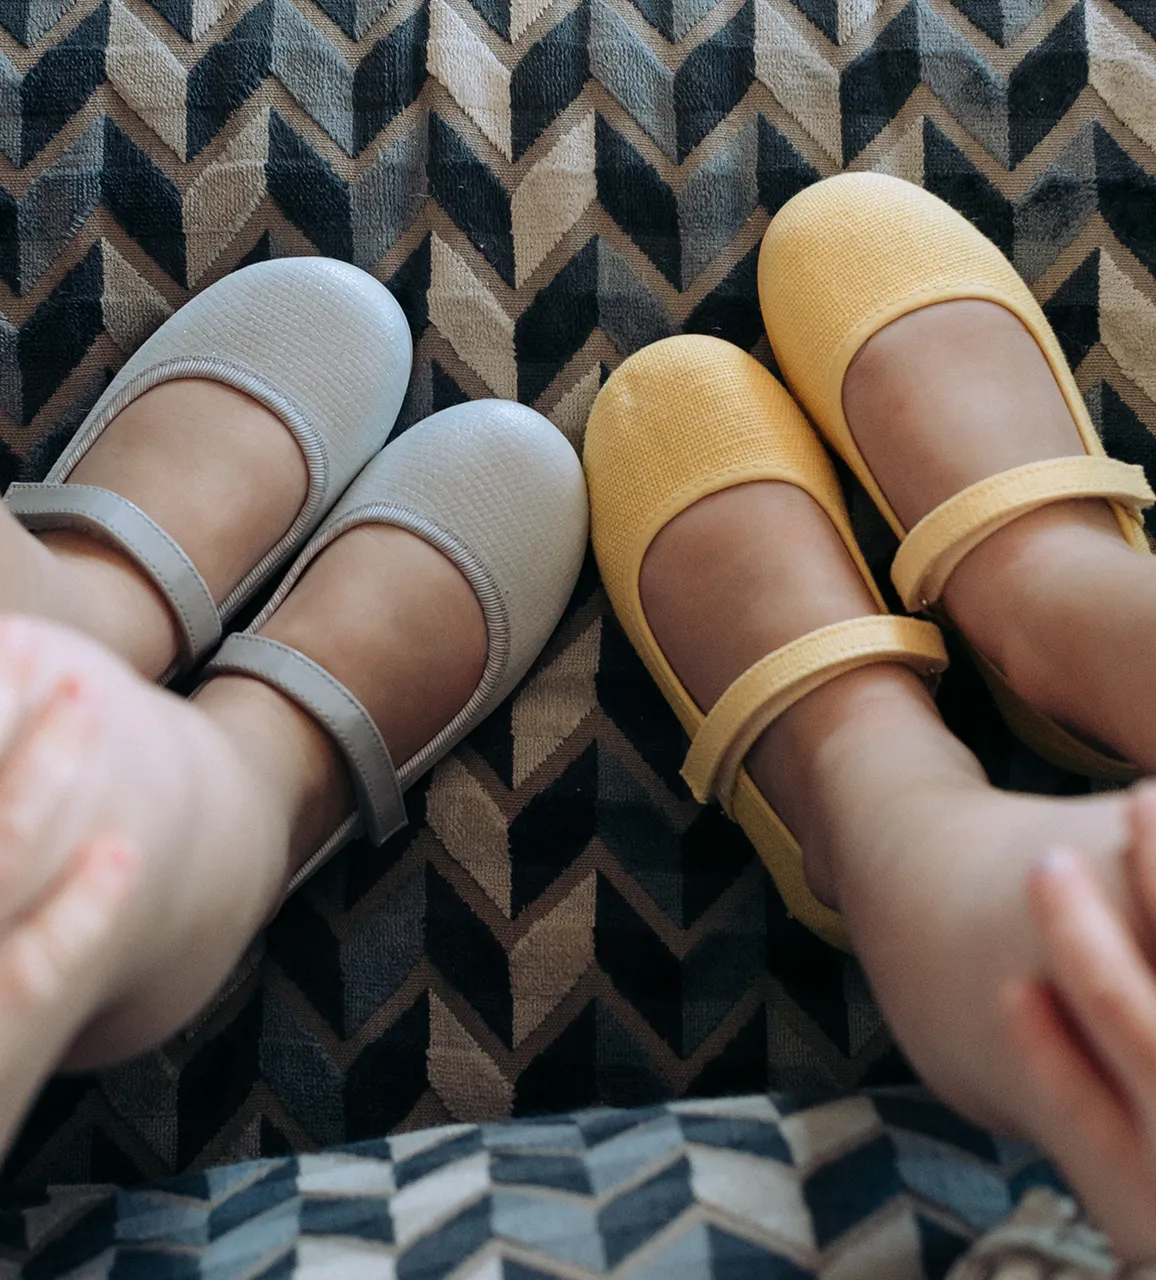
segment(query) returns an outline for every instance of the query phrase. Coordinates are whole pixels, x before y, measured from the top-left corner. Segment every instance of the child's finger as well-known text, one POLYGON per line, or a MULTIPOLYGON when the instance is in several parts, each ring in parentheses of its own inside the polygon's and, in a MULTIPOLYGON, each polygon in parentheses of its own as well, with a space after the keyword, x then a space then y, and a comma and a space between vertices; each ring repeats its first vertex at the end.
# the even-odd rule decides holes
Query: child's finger
MULTIPOLYGON (((137 860, 124 842, 98 838, 76 854, 61 883, 41 906, 17 922, 0 943, 0 1039, 20 1020, 56 1006, 109 929, 114 909, 123 899, 137 868, 137 860)), ((5 1054, 0 1047, 0 1064, 5 1054)))
POLYGON ((1130 1260, 1142 1260, 1156 1254, 1156 1173, 1142 1135, 1128 1109, 1074 1039, 1048 990, 1040 982, 1025 980, 1012 986, 1005 994, 1009 1030, 1031 1084, 1036 1102, 1032 1125, 1036 1138, 1057 1162, 1098 1223, 1130 1260))
POLYGON ((32 657, 35 640, 32 627, 26 619, 4 615, 0 617, 0 760, 5 755, 22 721, 30 695, 32 657))
POLYGON ((0 925, 24 911, 60 873, 93 815, 87 803, 96 720, 86 688, 71 678, 57 682, 42 702, 24 717, 0 766, 0 925))
POLYGON ((1156 982, 1129 929, 1108 903, 1097 881, 1076 854, 1058 850, 1047 858, 1031 877, 1030 897, 1046 950, 1048 976, 1091 1047, 1119 1083, 1148 1132, 1156 1139, 1156 982))
POLYGON ((28 1104, 79 1028, 76 1019, 91 995, 92 982, 99 980, 101 948, 112 934, 120 905, 125 901, 138 873, 139 861, 123 841, 101 839, 80 850, 49 897, 30 914, 16 922, 0 943, 0 1154, 28 1104))
POLYGON ((1150 932, 1156 932, 1156 782, 1148 781, 1134 788, 1129 798, 1130 841, 1125 857, 1132 889, 1147 918, 1150 932))

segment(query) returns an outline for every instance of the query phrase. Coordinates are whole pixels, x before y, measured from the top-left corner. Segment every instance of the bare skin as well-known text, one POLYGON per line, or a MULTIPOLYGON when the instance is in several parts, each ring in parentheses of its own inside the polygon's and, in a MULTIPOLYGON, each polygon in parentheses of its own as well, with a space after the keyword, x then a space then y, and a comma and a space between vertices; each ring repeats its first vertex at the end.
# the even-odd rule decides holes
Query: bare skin
MULTIPOLYGON (((107 951, 139 869, 139 859, 127 845, 111 834, 82 842, 49 895, 36 908, 12 920, 0 944, 0 1078, 4 1085, 4 1105, 0 1109, 0 1150, 10 1141, 13 1127, 44 1078, 67 1049, 78 1011, 90 999, 94 983, 98 984, 107 951)), ((18 846, 28 856, 34 856, 41 839, 53 839, 65 806, 49 805, 42 812, 42 821, 22 832, 18 846)))
MULTIPOLYGON (((819 898, 840 909, 886 1016, 917 1069, 938 1093, 983 1124, 1033 1138, 1056 1156, 1127 1259, 1156 1255, 1156 1144, 1127 1162, 1081 1159, 1072 1115, 1024 1064, 1058 1052, 1022 993, 1025 978, 1063 990, 1056 947, 1041 924, 1034 868, 1056 845, 1074 846, 1121 935, 1148 940, 1156 918, 1156 895, 1138 896, 1128 867, 1148 849, 1156 828, 1141 825, 1132 793, 1055 801, 992 790, 974 758, 948 733, 922 683, 906 669, 882 664, 839 678, 795 705, 760 738, 746 760, 749 773, 801 842, 809 881, 819 898), (1142 1158, 1151 1175, 1137 1187, 1134 1176, 1142 1158)), ((1104 503, 1058 505, 1014 523, 967 556, 949 583, 944 603, 973 641, 1045 710, 1150 767, 1156 767, 1151 647, 1156 621, 1156 564, 1129 549, 1104 503)), ((1007 313, 986 303, 950 303, 903 318, 870 341, 848 373, 843 393, 848 420, 881 485, 908 527, 945 498, 982 476, 1037 458, 1083 452, 1074 425, 1036 345, 1007 313)), ((876 610, 837 535, 817 505, 791 486, 760 482, 702 499, 664 528, 648 550, 639 579, 644 610, 664 652, 698 704, 706 710, 751 662, 812 628, 876 610)))
MULTIPOLYGON (((943 604, 971 641, 1007 675, 1014 688, 1043 711, 1156 773, 1156 684, 1147 677, 1156 663, 1156 560, 1135 553, 1125 541, 1107 503, 1091 500, 1054 505, 1022 518, 972 550, 948 581, 943 604)), ((906 528, 969 483, 1034 459, 1083 454, 1083 446, 1058 387, 1034 340, 1013 315, 995 304, 969 301, 933 306, 901 318, 870 339, 845 377, 843 396, 848 423, 875 476, 906 528)))
MULTIPOLYGON (((120 914, 119 927, 103 953, 98 976, 85 984, 86 999, 74 1008, 66 1046, 91 1018, 131 993, 151 1009, 152 987, 163 981, 164 997, 155 999, 159 1030, 176 1028, 210 997, 259 925, 288 872, 288 820, 242 751, 193 705, 145 682, 101 645, 42 621, 7 615, 0 621, 0 669, 16 726, 24 725, 25 750, 55 753, 73 778, 54 839, 38 841, 34 858, 8 830, 0 861, 10 891, 4 895, 6 923, 39 905, 65 872, 74 847, 89 835, 116 831, 140 860, 138 871, 120 914), (252 853, 238 860, 238 846, 252 853)), ((42 772, 32 764, 23 770, 24 780, 42 772)))
MULTIPOLYGON (((488 650, 481 606, 464 576, 432 546, 403 530, 371 525, 348 531, 320 554, 260 633, 296 647, 323 665, 355 694, 374 718, 396 763, 401 764, 455 716, 480 681, 488 650)), ((350 778, 334 743, 315 721, 266 684, 245 677, 225 676, 211 679, 191 703, 157 690, 157 697, 198 719, 202 732, 229 743, 213 763, 217 771, 235 758, 247 761, 241 794, 259 797, 251 813, 234 812, 228 838, 218 837, 222 854, 234 864, 238 848, 265 869, 248 915, 231 926, 212 954, 228 958, 185 1002, 174 999, 174 975, 188 966, 187 956, 170 942, 152 962, 124 973, 116 999, 83 1031, 67 1064, 87 1068, 109 1063, 156 1045, 195 1015, 219 985, 260 926, 278 909, 288 881, 354 808, 350 778)), ((236 894, 235 878, 206 863, 200 884, 186 892, 200 909, 215 910, 224 893, 236 894)), ((189 802, 216 795, 224 780, 217 776, 189 781, 189 802)), ((172 832, 167 852, 177 857, 187 883, 191 858, 172 832)), ((167 886, 162 872, 151 889, 160 896, 167 886)), ((195 933, 189 949, 205 949, 195 933)))
MULTIPOLYGON (((32 536, 0 509, 0 550, 7 568, 0 586, 0 614, 36 614, 88 634, 98 645, 46 624, 31 624, 33 664, 76 675, 117 723, 102 725, 102 759, 117 763, 119 782, 103 779, 111 793, 126 792, 121 825, 141 849, 142 868, 119 936, 127 939, 110 980, 75 1027, 68 1065, 86 1067, 118 1060, 160 1042, 196 1014, 279 903, 290 878, 352 809, 352 787, 337 747, 317 723, 267 685, 244 677, 217 677, 190 703, 142 682, 162 673, 177 654, 177 636, 166 604, 127 558, 84 534, 32 536), (163 760, 172 762, 163 782, 144 780, 163 760), (127 745, 112 746, 115 731, 127 745)), ((464 576, 431 545, 401 529, 374 525, 350 530, 317 557, 261 633, 303 650, 348 686, 369 710, 399 766, 450 721, 472 694, 486 665, 487 637, 481 606, 464 576)), ((247 397, 212 382, 193 380, 162 385, 139 398, 114 421, 68 479, 110 487, 133 500, 181 543, 219 601, 287 530, 304 501, 308 475, 294 438, 275 416, 247 397)), ((12 868, 4 919, 40 899, 62 871, 66 840, 48 856, 12 868)), ((83 833, 86 811, 78 803, 74 838, 83 833)))
MULTIPOLYGON (((35 857, 0 855, 7 923, 38 904, 63 873, 76 843, 95 828, 122 831, 140 855, 140 869, 104 963, 105 982, 87 985, 88 1000, 75 1010, 66 1065, 87 1068, 117 1061, 161 1042, 195 1015, 218 988, 252 937, 279 905, 288 880, 352 808, 350 783, 334 744, 315 722, 264 684, 237 676, 215 679, 190 703, 146 682, 98 644, 41 621, 0 619, 0 668, 16 685, 16 712, 27 720, 30 746, 12 776, 10 814, 4 817, 5 791, 0 782, 0 831, 23 832, 46 819, 40 808, 68 793, 69 803, 51 841, 40 838, 35 857), (59 777, 54 799, 39 801, 30 780, 59 777), (62 744, 81 744, 84 760, 76 765, 62 744)), ((323 661, 372 710, 395 759, 402 762, 452 718, 480 679, 487 651, 481 607, 464 577, 432 547, 402 530, 372 528, 352 531, 326 548, 262 633, 291 642, 323 661)))
MULTIPOLYGON (((355 694, 371 714, 398 766, 411 757, 458 713, 480 682, 487 658, 487 633, 481 606, 471 586, 452 563, 428 543, 402 529, 369 524, 346 532, 316 558, 260 633, 311 656, 355 694)), ((272 781, 290 779, 293 872, 327 839, 353 806, 347 773, 329 738, 313 720, 266 685, 242 677, 220 677, 210 681, 195 703, 257 759, 269 764, 272 781), (286 750, 294 753, 291 767, 277 755, 286 750)))
MULTIPOLYGON (((138 397, 116 417, 68 477, 68 481, 105 487, 131 500, 166 530, 189 555, 219 603, 288 530, 304 503, 308 487, 308 469, 294 437, 274 414, 241 392, 208 380, 177 380, 157 386, 138 397)), ((0 589, 0 611, 26 612, 68 625, 103 642, 148 678, 158 678, 178 654, 178 635, 170 609, 148 579, 121 552, 85 534, 60 531, 33 540, 6 511, 0 514, 0 551, 6 570, 0 589)))
MULTIPOLYGON (((1118 1178, 1150 1158, 1143 1138, 1131 1165, 1115 1159, 1090 1167, 1072 1148, 1072 1107, 1037 1082, 1057 1060, 1087 1068, 1088 1051, 1057 1038, 1042 991, 1077 1019, 1090 936, 1143 936, 1156 896, 1136 893, 1137 868, 1155 860, 1156 824, 1144 825, 1140 797, 1117 795, 1061 801, 995 793, 968 752, 947 732, 921 683, 903 668, 880 666, 843 677, 798 703, 760 739, 747 761, 753 777, 801 839, 815 892, 841 909, 882 1005, 915 1064, 948 1100, 985 1123, 1031 1135, 1056 1155, 1127 1258, 1156 1254, 1156 1213, 1118 1178), (1075 882, 1035 871, 1041 857, 1063 842, 1082 851, 1077 871, 1099 888, 1102 917, 1072 921, 1071 901, 1045 887, 1075 882)), ((348 808, 348 782, 326 736, 275 693, 249 680, 221 679, 190 705, 146 685, 100 649, 46 627, 33 627, 33 674, 50 691, 77 678, 115 696, 117 726, 93 714, 103 755, 119 767, 97 792, 93 821, 123 833, 141 860, 101 973, 71 1017, 72 1063, 109 1062, 158 1041, 202 1005, 278 898, 291 873, 348 808), (242 842, 251 855, 241 870, 231 853, 242 842), (199 823, 179 820, 196 803, 199 823)), ((872 610, 871 601, 821 511, 788 486, 759 483, 702 501, 662 530, 642 566, 642 602, 671 663, 704 708, 754 659, 813 627, 872 610)), ((322 555, 265 630, 319 659, 371 706, 398 761, 447 721, 475 685, 485 659, 485 631, 474 593, 435 550, 397 530, 349 533, 322 555)), ((1018 682, 1024 647, 998 617, 1006 611, 1028 634, 1041 634, 1061 599, 1044 591, 1038 615, 1012 591, 1061 535, 1112 566, 1096 603, 1101 617, 1073 618, 1050 681, 1040 675, 1041 705, 1143 762, 1143 744, 1095 719, 1096 707, 1053 703, 1075 661, 1080 675, 1126 702, 1139 675, 1113 660, 1127 649, 1115 627, 1108 650, 1092 642, 1139 557, 1116 571, 1119 540, 1098 504, 1075 504, 1018 522, 968 557, 951 582, 946 603, 974 640, 1018 682), (986 549, 998 579, 969 573, 986 549)), ((968 481, 968 454, 984 457, 985 472, 1049 453, 1034 436, 1026 458, 987 454, 960 430, 928 447, 923 437, 952 423, 948 405, 894 392, 904 347, 887 352, 884 340, 928 311, 874 338, 848 377, 848 414, 857 437, 887 487, 883 458, 927 457, 929 476, 907 461, 911 500, 887 490, 907 521, 968 481)), ((940 400, 967 393, 967 429, 993 418, 1000 440, 1015 436, 1035 394, 1023 367, 1003 386, 972 304, 951 304, 940 334, 920 333, 920 363, 934 370, 971 358, 998 391, 978 414, 974 373, 939 386, 940 400)), ((43 552, 87 578, 91 598, 110 553, 48 539, 39 547, 22 531, 0 525, 0 548, 17 567, 3 591, 41 591, 36 601, 0 597, 3 609, 62 610, 43 552), (37 555, 43 576, 23 566, 37 555)), ((156 631, 148 649, 137 649, 96 606, 86 616, 77 590, 68 622, 113 645, 148 676, 166 666, 176 648, 156 631)), ((8 920, 15 933, 67 874, 69 841, 59 836, 32 876, 24 859, 11 875, 26 914, 8 920)), ((287 466, 278 506, 259 532, 250 510, 253 560, 287 528, 304 493, 292 489, 287 466)), ((245 571, 209 539, 203 550, 184 543, 216 592, 245 571)), ((135 500, 157 518, 173 472, 159 457, 135 500)), ((1104 1142, 1137 1141, 1131 1109, 1115 1129, 1101 1117, 1104 1142)), ((1074 452, 1054 414, 1043 414, 1055 453, 1074 452)), ((1062 586, 1070 612, 1074 579, 1086 562, 1066 562, 1062 586)), ((112 557, 113 578, 136 574, 112 557)))

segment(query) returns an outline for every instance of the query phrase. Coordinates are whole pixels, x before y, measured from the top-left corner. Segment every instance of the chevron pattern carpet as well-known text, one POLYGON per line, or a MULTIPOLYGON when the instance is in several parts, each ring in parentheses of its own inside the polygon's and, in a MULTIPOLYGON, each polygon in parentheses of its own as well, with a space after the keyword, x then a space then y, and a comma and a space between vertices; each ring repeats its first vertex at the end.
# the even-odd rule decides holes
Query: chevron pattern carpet
MULTIPOLYGON (((609 1275, 645 1280, 941 1280, 972 1241, 1001 1221, 1031 1188, 1047 1188, 1050 1175, 1025 1147, 994 1140, 916 1094, 886 1092, 799 1109, 767 1096, 678 1103, 629 1111, 600 1110, 533 1121, 448 1126, 302 1157, 260 1160, 171 1178, 125 1192, 89 1185, 18 1197, 0 1211, 0 1276, 36 1280, 115 1276, 207 1280, 211 1277, 333 1277, 339 1280, 426 1280, 452 1275, 491 1280, 592 1280, 609 1275)), ((1062 1267, 1064 1280, 1109 1275, 1110 1260, 1103 1269, 1062 1267)), ((1042 1279, 1045 1272, 1019 1262, 1014 1275, 1042 1279)))
MULTIPOLYGON (((245 261, 315 251, 354 260, 390 284, 405 305, 416 339, 416 370, 402 425, 464 397, 515 396, 543 410, 577 443, 599 382, 628 352, 678 329, 718 333, 770 361, 755 305, 755 250, 772 213, 801 186, 843 167, 885 169, 924 184, 960 208, 1008 252, 1048 309, 1111 451, 1128 460, 1156 464, 1156 10, 1147 0, 412 0, 0 0, 0 473, 41 472, 127 353, 194 291, 245 261)), ((906 1078, 857 969, 789 921, 746 841, 715 811, 698 812, 676 776, 684 741, 613 622, 589 566, 568 614, 535 671, 512 700, 409 799, 413 824, 379 853, 355 846, 283 910, 251 975, 194 1033, 123 1069, 50 1085, 10 1157, 8 1183, 125 1181, 443 1123, 765 1089, 833 1089, 906 1078)), ((1078 788, 1009 743, 963 663, 943 685, 943 708, 1002 784, 1057 791, 1078 788)), ((855 494, 856 526, 880 566, 894 548, 855 494)))

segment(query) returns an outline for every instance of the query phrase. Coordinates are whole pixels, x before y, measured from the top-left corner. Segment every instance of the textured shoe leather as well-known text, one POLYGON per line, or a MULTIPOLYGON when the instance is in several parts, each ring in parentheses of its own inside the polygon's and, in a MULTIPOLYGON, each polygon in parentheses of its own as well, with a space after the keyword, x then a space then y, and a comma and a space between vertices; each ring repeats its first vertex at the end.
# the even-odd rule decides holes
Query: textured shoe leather
MULTIPOLYGON (((488 640, 487 664, 477 688, 457 716, 415 755, 395 768, 400 787, 407 788, 507 697, 527 671, 556 626, 573 591, 584 556, 587 537, 587 500, 582 468, 570 444, 548 420, 526 406, 498 400, 482 400, 447 408, 406 431, 369 463, 292 566, 276 592, 244 634, 255 634, 275 612, 312 560, 341 534, 359 525, 376 522, 405 528, 435 546, 455 564, 476 592, 484 614, 488 640)), ((289 887, 294 889, 348 838, 388 827, 365 801, 384 781, 365 777, 338 734, 334 733, 356 779, 362 801, 360 814, 347 821, 304 866, 289 887)), ((228 640, 205 672, 229 671, 233 650, 228 640)), ((303 703, 331 732, 335 730, 324 713, 303 703)), ((260 660, 248 661, 245 670, 261 677, 260 660)), ((271 678, 270 682, 293 696, 283 683, 271 678)))
MULTIPOLYGON (((1000 249, 943 199, 902 179, 879 173, 857 172, 837 175, 806 187, 778 210, 761 244, 758 272, 761 311, 777 363, 796 400, 825 439, 844 459, 904 546, 893 562, 892 577, 909 610, 931 605, 957 563, 986 537, 1026 511, 1072 496, 1083 480, 1083 496, 1109 498, 1124 540, 1142 555, 1150 550, 1140 512, 1153 498, 1140 468, 1109 461, 1060 345, 1038 302, 1000 249), (843 410, 844 373, 869 339, 892 321, 925 307, 962 298, 997 304, 1020 320, 1048 364, 1084 446, 1076 461, 1049 460, 989 478, 949 499, 910 530, 899 520, 857 445, 843 410)), ((969 649, 1009 728, 1037 753, 1062 768, 1121 783, 1137 776, 1138 768, 1075 736, 1018 695, 993 663, 969 649)))
POLYGON ((758 735, 794 701, 838 675, 870 662, 900 661, 927 675, 943 670, 948 659, 937 627, 925 622, 892 617, 857 544, 836 473, 820 441, 787 391, 758 361, 734 345, 706 335, 676 335, 633 354, 614 371, 596 398, 587 424, 584 453, 590 492, 593 549, 613 608, 628 637, 693 742, 681 773, 700 803, 713 792, 751 840, 770 871, 789 912, 828 943, 850 949, 842 916, 817 899, 808 885, 800 845, 743 768, 742 761, 758 735), (667 660, 647 621, 640 594, 640 572, 647 551, 660 529, 700 499, 738 485, 767 481, 790 484, 806 493, 828 517, 880 612, 813 631, 767 655, 734 680, 707 714, 697 704, 667 660))
POLYGON ((366 708, 323 667, 292 647, 266 637, 239 633, 230 636, 209 665, 213 672, 251 675, 271 685, 319 720, 338 743, 352 773, 365 832, 374 843, 380 844, 407 822, 400 784, 385 742, 366 708))
POLYGON ((35 531, 69 528, 82 530, 117 545, 139 566, 161 590, 172 609, 182 636, 182 651, 191 655, 207 652, 219 642, 222 629, 221 618, 210 589, 186 553, 172 537, 135 504, 112 491, 90 485, 16 484, 10 486, 4 498, 8 508, 28 529, 35 531))
MULTIPOLYGON (((147 570, 158 555, 159 540, 146 537, 144 546, 122 527, 116 532, 87 513, 68 510, 75 503, 61 485, 112 419, 148 388, 178 378, 203 378, 225 383, 254 398, 280 417, 299 443, 309 468, 307 499, 292 526, 219 606, 222 619, 231 616, 309 536, 361 468, 383 446, 404 398, 412 359, 411 333, 400 306, 384 286, 358 268, 333 260, 309 257, 276 260, 253 265, 229 275, 193 298, 144 343, 120 370, 32 498, 26 486, 12 486, 11 508, 23 519, 23 507, 36 507, 27 522, 37 528, 82 527, 115 542, 147 570), (54 523, 50 511, 55 499, 60 506, 54 523)), ((188 570, 170 582, 156 581, 180 617, 206 588, 185 556, 188 570)), ((113 524, 139 528, 125 499, 112 499, 105 507, 121 509, 113 524)), ((205 651, 186 628, 186 664, 205 651)))

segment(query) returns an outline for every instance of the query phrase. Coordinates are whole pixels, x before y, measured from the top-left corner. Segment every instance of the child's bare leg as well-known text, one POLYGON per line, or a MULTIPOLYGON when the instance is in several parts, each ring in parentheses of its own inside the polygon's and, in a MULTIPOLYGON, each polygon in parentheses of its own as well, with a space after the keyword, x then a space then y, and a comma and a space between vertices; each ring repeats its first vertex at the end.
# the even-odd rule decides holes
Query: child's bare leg
MULTIPOLYGON (((39 620, 0 617, 0 692, 12 701, 18 722, 53 720, 52 709, 60 689, 75 690, 80 726, 65 724, 59 733, 82 743, 86 761, 59 800, 58 839, 37 841, 33 852, 15 845, 3 850, 4 899, 1 938, 25 908, 40 900, 62 873, 75 847, 88 837, 110 831, 122 833, 141 863, 117 930, 103 950, 85 1007, 76 1009, 72 1033, 150 973, 167 988, 166 1024, 157 1028, 160 1036, 180 1025, 213 993, 262 921, 289 873, 289 816, 259 770, 193 705, 145 682, 105 648, 75 633, 39 620)), ((0 828, 16 823, 14 802, 0 796, 0 828)))
MULTIPOLYGON (((1123 540, 1106 502, 1088 500, 1055 505, 1021 518, 986 540, 963 560, 947 583, 944 604, 971 641, 1008 676, 1012 686, 1045 712, 1156 772, 1156 558, 1137 555, 1123 540)), ((1012 313, 990 302, 966 301, 938 304, 902 317, 869 340, 849 369, 843 388, 844 409, 857 441, 889 501, 907 528, 939 503, 976 480, 1033 460, 1083 453, 1083 447, 1055 380, 1035 342, 1012 313)))
MULTIPOLYGON (((342 759, 326 732, 274 689, 250 678, 226 676, 211 680, 190 704, 155 689, 146 692, 181 712, 181 750, 194 756, 179 776, 190 779, 162 817, 191 827, 197 837, 146 861, 152 895, 169 903, 170 921, 144 915, 124 931, 132 940, 132 964, 124 966, 118 995, 85 1030, 68 1061, 83 1067, 123 1058, 159 1041, 201 1008, 261 924, 278 908, 287 882, 353 808, 352 792, 342 759)), ((462 708, 480 679, 486 658, 486 625, 473 589, 453 564, 428 543, 402 529, 373 525, 354 529, 334 541, 316 558, 261 633, 303 650, 354 692, 376 721, 395 761, 402 765, 462 708)))
MULTIPOLYGON (((921 682, 905 669, 881 664, 838 678, 794 705, 762 736, 746 760, 750 775, 801 841, 810 881, 817 894, 840 909, 884 1012, 914 1064, 936 1091, 979 1122, 1032 1137, 1049 1145, 1049 1118, 1037 1116, 1001 993, 1011 979, 1042 971, 1043 953, 1027 901, 1029 869, 1057 842, 1076 844, 1093 859, 1106 892, 1122 910, 1127 899, 1118 856, 1127 842, 1127 797, 1120 795, 1068 800, 1009 795, 990 788, 977 762, 946 729, 921 682)), ((873 611, 870 598, 826 517, 802 491, 783 484, 759 483, 734 488, 698 502, 665 527, 647 552, 640 578, 643 607, 662 649, 699 705, 706 708, 751 661, 816 626, 873 611)))
MULTIPOLYGON (((68 1046, 79 1013, 91 999, 91 986, 99 986, 101 962, 139 868, 139 860, 113 835, 80 844, 46 898, 12 923, 0 941, 0 1153, 4 1150, 28 1103, 68 1046)), ((22 847, 31 854, 43 837, 50 837, 59 808, 50 807, 43 812, 44 820, 23 832, 22 847)))
MULTIPOLYGON (((116 1061, 159 1043, 196 1014, 214 994, 257 930, 278 907, 289 879, 351 809, 351 787, 335 744, 306 716, 271 688, 240 676, 214 679, 190 702, 142 680, 107 649, 81 635, 39 620, 0 616, 0 983, 4 940, 59 885, 75 849, 94 833, 119 832, 132 848, 139 866, 116 923, 89 964, 86 982, 56 1032, 68 1066, 89 1067, 116 1061), (7 837, 28 828, 45 806, 29 811, 28 777, 57 780, 52 835, 21 843, 7 837), (24 728, 32 744, 5 774, 5 717, 24 728), (81 743, 84 760, 63 777, 68 743, 81 743)), ((451 720, 475 689, 486 662, 487 642, 482 609, 467 579, 430 544, 401 529, 368 525, 341 536, 316 558, 262 633, 301 648, 348 686, 372 714, 399 765, 451 720)), ((0 1055, 0 1136, 13 1126, 36 1081, 6 1092, 0 1055)))
MULTIPOLYGON (((305 460, 295 439, 278 416, 239 391, 211 380, 186 379, 164 383, 142 394, 117 416, 73 471, 68 480, 109 488, 134 502, 175 538, 191 557, 218 603, 287 531, 305 501, 308 480, 305 460)), ((178 652, 178 634, 170 609, 151 583, 123 553, 87 534, 61 531, 32 536, 0 505, 0 612, 28 613, 68 625, 103 642, 145 676, 156 679, 178 652)))

